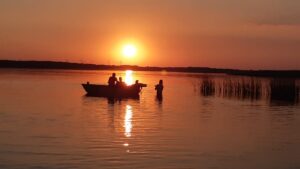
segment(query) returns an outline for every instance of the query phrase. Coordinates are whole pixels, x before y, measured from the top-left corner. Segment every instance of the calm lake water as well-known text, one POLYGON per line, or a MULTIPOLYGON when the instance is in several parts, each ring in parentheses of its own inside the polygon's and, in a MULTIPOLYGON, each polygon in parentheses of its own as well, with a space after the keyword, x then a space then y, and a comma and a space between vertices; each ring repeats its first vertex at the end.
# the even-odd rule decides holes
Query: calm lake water
MULTIPOLYGON (((254 78, 235 76, 175 73, 161 72, 133 72, 133 80, 138 79, 142 82, 147 83, 148 87, 143 89, 139 100, 125 99, 120 101, 110 102, 105 98, 87 97, 80 84, 87 81, 94 83, 106 83, 111 71, 81 71, 1 69, 0 74, 0 169, 17 169, 21 168, 36 169, 63 169, 134 168, 141 169, 145 168, 214 169, 296 169, 300 168, 300 131, 299 80, 291 79, 278 79, 254 78), (154 87, 159 79, 163 79, 165 88, 162 102, 156 99, 154 87)), ((116 72, 118 76, 124 76, 125 72, 116 72)))

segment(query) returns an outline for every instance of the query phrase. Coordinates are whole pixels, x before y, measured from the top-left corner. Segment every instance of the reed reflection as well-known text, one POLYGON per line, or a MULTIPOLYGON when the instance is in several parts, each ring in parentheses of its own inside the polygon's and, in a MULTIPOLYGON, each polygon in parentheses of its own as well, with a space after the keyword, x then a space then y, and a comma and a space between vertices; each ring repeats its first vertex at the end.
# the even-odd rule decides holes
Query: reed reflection
POLYGON ((270 101, 272 105, 290 105, 298 103, 299 99, 299 94, 300 88, 297 84, 295 79, 272 79, 270 82, 270 101))

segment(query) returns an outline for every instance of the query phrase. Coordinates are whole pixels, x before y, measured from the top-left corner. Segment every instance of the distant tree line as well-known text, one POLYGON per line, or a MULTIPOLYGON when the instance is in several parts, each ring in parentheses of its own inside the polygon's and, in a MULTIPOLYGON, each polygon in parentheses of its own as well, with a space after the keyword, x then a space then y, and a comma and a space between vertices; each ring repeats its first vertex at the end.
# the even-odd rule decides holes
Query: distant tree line
POLYGON ((61 69, 84 70, 127 70, 129 69, 135 71, 159 71, 178 72, 201 73, 221 73, 233 75, 253 76, 266 77, 292 77, 296 78, 300 77, 300 70, 249 70, 227 69, 212 68, 204 67, 150 67, 148 66, 144 67, 133 65, 101 65, 93 64, 75 63, 67 62, 45 61, 26 61, 4 60, 0 60, 0 68, 13 68, 36 69, 61 69))

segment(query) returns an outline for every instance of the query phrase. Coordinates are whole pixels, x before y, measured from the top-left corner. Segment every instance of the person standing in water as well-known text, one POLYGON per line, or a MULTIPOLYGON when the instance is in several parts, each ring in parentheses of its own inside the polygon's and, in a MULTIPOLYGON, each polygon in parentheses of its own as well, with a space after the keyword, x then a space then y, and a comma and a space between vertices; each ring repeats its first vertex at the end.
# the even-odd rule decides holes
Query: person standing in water
POLYGON ((162 92, 164 87, 163 86, 163 80, 161 80, 160 79, 159 84, 158 83, 155 87, 155 89, 157 93, 157 98, 162 98, 162 92))
POLYGON ((108 84, 109 86, 114 87, 115 86, 117 81, 116 74, 114 73, 111 74, 113 75, 109 77, 108 84))

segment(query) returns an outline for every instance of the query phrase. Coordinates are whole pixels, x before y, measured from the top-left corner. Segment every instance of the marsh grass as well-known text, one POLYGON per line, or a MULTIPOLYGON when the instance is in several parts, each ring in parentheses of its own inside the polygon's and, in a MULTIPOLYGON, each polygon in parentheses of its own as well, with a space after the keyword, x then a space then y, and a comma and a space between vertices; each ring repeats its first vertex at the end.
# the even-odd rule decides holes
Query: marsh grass
POLYGON ((214 96, 226 98, 233 98, 241 100, 250 100, 252 101, 264 99, 268 100, 271 102, 286 102, 294 104, 299 102, 300 86, 298 81, 294 79, 285 79, 277 78, 269 79, 251 78, 247 77, 225 78, 217 79, 206 77, 200 78, 199 89, 201 96, 214 96))

